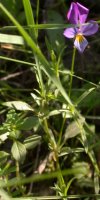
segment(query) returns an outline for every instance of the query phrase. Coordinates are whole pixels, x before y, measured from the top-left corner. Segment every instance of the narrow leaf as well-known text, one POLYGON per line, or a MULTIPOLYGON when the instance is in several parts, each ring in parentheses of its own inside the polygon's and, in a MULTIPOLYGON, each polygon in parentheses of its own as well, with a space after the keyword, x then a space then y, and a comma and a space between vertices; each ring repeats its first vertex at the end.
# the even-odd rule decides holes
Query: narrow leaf
POLYGON ((31 136, 27 138, 24 140, 24 144, 27 150, 28 149, 32 149, 36 147, 40 142, 41 140, 41 136, 37 135, 32 135, 34 136, 31 136))
POLYGON ((84 98, 86 98, 94 89, 95 91, 95 88, 91 88, 87 90, 78 98, 78 99, 76 103, 77 106, 82 100, 83 102, 84 98))
POLYGON ((26 17, 27 23, 27 24, 29 27, 29 29, 30 33, 34 40, 36 39, 36 30, 33 30, 35 29, 31 26, 29 25, 34 25, 35 23, 34 19, 33 12, 30 2, 30 0, 23 0, 24 9, 26 17))
POLYGON ((10 102, 6 102, 2 104, 11 108, 14 108, 18 110, 25 111, 33 111, 33 108, 25 102, 21 101, 8 101, 10 102))
POLYGON ((22 36, 15 35, 3 34, 0 33, 0 43, 6 43, 20 45, 24 45, 24 40, 22 36))

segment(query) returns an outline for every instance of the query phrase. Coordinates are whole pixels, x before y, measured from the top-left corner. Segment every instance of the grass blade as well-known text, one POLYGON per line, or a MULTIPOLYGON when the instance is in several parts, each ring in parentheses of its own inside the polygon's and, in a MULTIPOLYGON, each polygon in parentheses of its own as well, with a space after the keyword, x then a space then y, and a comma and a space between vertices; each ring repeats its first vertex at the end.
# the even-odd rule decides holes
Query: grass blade
POLYGON ((42 68, 43 70, 47 75, 53 82, 59 90, 60 92, 63 96, 71 108, 73 107, 74 109, 74 107, 69 97, 65 91, 60 81, 55 75, 51 68, 50 69, 50 65, 44 56, 39 48, 32 39, 29 35, 24 29, 16 20, 4 6, 0 3, 0 8, 13 23, 16 26, 20 33, 24 38, 27 43, 37 55, 39 60, 40 60, 42 64, 42 68))
POLYGON ((34 28, 30 25, 35 25, 34 16, 33 17, 33 12, 30 2, 30 0, 23 0, 24 9, 26 17, 28 27, 29 25, 30 27, 29 26, 29 31, 30 33, 32 38, 36 41, 36 30, 34 30, 34 28))

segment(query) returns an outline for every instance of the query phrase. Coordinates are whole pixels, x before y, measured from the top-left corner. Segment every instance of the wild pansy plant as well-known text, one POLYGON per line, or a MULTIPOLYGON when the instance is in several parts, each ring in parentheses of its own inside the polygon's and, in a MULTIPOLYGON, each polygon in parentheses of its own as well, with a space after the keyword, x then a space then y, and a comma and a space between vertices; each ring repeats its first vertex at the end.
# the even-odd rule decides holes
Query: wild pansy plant
POLYGON ((70 23, 75 25, 75 27, 65 29, 64 34, 65 37, 69 38, 73 38, 75 39, 74 41, 74 45, 78 50, 81 53, 83 53, 84 50, 88 44, 88 42, 84 36, 89 36, 95 34, 98 30, 98 24, 94 21, 92 20, 88 21, 85 25, 84 23, 86 22, 89 11, 89 9, 88 9, 79 3, 77 1, 76 3, 72 2, 70 8, 68 12, 67 17, 70 23))

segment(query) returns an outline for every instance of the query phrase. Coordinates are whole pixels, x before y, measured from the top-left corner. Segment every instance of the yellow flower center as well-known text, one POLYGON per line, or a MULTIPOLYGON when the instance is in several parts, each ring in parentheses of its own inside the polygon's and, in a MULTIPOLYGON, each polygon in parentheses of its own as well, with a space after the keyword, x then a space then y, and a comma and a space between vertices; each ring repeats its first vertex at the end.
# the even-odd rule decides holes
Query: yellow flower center
POLYGON ((84 36, 81 34, 77 34, 76 36, 76 40, 80 43, 82 43, 84 40, 84 36))

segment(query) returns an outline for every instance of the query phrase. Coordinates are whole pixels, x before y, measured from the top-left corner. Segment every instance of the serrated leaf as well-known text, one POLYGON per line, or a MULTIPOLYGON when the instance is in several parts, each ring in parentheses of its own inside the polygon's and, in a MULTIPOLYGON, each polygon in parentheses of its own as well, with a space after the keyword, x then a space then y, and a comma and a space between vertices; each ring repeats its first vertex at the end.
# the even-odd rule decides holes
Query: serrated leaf
POLYGON ((28 149, 32 149, 36 147, 40 142, 41 138, 41 136, 36 135, 32 135, 34 136, 31 136, 27 138, 24 140, 24 144, 27 150, 28 149))
POLYGON ((39 126, 39 122, 38 117, 28 117, 24 119, 22 123, 19 127, 21 130, 31 130, 32 128, 37 126, 38 124, 39 126))
POLYGON ((23 163, 25 159, 26 153, 26 149, 25 145, 19 142, 20 141, 15 141, 13 144, 12 149, 11 147, 11 152, 13 156, 14 159, 19 162, 23 163))
POLYGON ((18 110, 25 111, 33 111, 33 109, 30 105, 25 102, 21 101, 8 101, 10 102, 6 102, 2 104, 11 108, 14 108, 18 110))
POLYGON ((77 120, 79 121, 74 121, 70 124, 69 125, 66 130, 65 133, 65 140, 70 139, 68 138, 72 138, 81 133, 81 129, 82 128, 85 121, 85 119, 84 118, 80 118, 80 119, 77 120), (81 125, 81 127, 79 126, 81 125))

